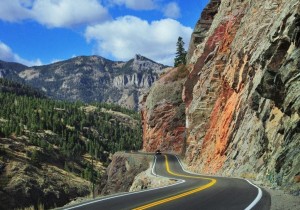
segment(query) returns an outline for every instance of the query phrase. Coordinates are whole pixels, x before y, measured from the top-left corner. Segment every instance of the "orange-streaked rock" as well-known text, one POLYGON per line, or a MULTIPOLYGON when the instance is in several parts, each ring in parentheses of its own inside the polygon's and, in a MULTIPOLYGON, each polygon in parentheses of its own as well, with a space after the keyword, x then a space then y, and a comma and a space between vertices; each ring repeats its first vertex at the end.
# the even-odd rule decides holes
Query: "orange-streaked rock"
POLYGON ((156 82, 147 96, 143 98, 142 120, 143 128, 143 150, 150 152, 156 151, 158 149, 164 152, 182 153, 184 145, 185 133, 185 107, 181 98, 182 87, 187 71, 185 68, 179 67, 171 70, 164 75, 156 82))
MULTIPOLYGON (((186 104, 186 118, 187 134, 185 160, 191 170, 203 173, 239 176, 262 180, 273 185, 281 186, 284 188, 292 186, 292 191, 299 192, 300 187, 299 183, 295 184, 295 177, 299 176, 300 153, 296 151, 300 144, 300 134, 299 130, 300 120, 300 99, 299 95, 300 87, 299 67, 300 59, 299 41, 300 33, 300 1, 294 0, 281 2, 273 0, 264 3, 254 2, 250 3, 234 0, 229 2, 222 1, 209 30, 205 27, 206 34, 201 43, 191 43, 193 52, 189 52, 188 66, 190 71, 184 86, 183 97, 186 104)), ((197 27, 201 28, 200 20, 197 27)))
MULTIPOLYGON (((299 0, 281 1, 274 0, 266 1, 241 1, 237 0, 227 1, 211 0, 198 21, 191 39, 187 67, 189 73, 183 87, 182 98, 185 103, 185 129, 186 138, 183 146, 184 154, 184 160, 191 170, 202 173, 217 174, 229 176, 237 176, 260 180, 267 184, 284 188, 299 195, 300 185, 298 181, 300 161, 300 112, 300 79, 299 75, 300 59, 299 39, 300 35, 300 4, 299 0)), ((165 110, 174 108, 174 103, 168 103, 161 98, 152 111, 153 115, 147 112, 144 117, 150 123, 152 118, 159 125, 155 128, 144 127, 144 148, 158 148, 163 145, 164 150, 174 150, 173 146, 168 138, 165 143, 163 138, 172 132, 170 129, 174 112, 165 110), (168 130, 161 129, 160 125, 168 130)), ((155 87, 151 89, 152 96, 160 91, 155 87)), ((176 140, 176 135, 171 137, 176 140)))

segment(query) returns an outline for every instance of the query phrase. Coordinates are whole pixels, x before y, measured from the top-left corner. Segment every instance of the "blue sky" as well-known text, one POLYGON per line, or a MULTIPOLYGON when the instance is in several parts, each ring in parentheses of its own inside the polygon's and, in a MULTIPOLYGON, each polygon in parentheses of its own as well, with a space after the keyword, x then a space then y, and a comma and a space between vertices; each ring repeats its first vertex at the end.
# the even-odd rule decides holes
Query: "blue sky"
POLYGON ((19 62, 29 66, 47 64, 81 55, 99 55, 114 60, 129 60, 136 54, 140 54, 161 63, 172 65, 178 36, 182 36, 187 48, 193 28, 208 0, 0 0, 0 60, 19 62))

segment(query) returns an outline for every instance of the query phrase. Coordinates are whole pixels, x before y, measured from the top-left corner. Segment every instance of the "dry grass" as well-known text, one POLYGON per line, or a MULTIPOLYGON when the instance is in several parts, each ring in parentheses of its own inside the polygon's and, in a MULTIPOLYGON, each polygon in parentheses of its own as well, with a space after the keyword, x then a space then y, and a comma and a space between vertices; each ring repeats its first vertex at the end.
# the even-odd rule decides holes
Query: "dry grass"
POLYGON ((85 106, 80 108, 82 109, 87 113, 95 112, 98 108, 96 106, 88 105, 90 106, 85 106))
MULTIPOLYGON (((64 170, 62 165, 54 163, 42 163, 37 167, 30 164, 30 160, 27 156, 27 151, 33 151, 38 148, 34 146, 29 146, 23 141, 19 139, 11 140, 13 139, 5 139, 0 143, 0 147, 5 151, 5 156, 2 156, 3 161, 1 162, 5 163, 5 170, 0 177, 0 189, 8 189, 2 197, 3 202, 10 200, 10 196, 14 196, 14 193, 10 194, 10 189, 15 189, 15 187, 19 187, 32 186, 33 191, 37 189, 39 186, 43 186, 43 190, 57 192, 59 191, 63 193, 76 188, 78 195, 86 195, 87 188, 89 188, 90 184, 89 182, 74 174, 64 170), (27 186, 26 183, 30 183, 27 186)), ((40 210, 47 208, 44 200, 40 200, 41 203, 36 206, 38 199, 30 196, 30 200, 25 203, 21 200, 13 207, 21 206, 21 208, 15 208, 20 210, 27 209, 36 209, 40 210), (27 207, 26 205, 32 205, 27 207)), ((14 209, 11 207, 5 208, 6 204, 1 202, 0 209, 14 209)), ((45 199, 42 196, 41 199, 45 199)))
POLYGON ((43 204, 38 204, 37 208, 36 208, 33 206, 31 206, 23 208, 17 208, 13 210, 44 210, 45 209, 43 204))

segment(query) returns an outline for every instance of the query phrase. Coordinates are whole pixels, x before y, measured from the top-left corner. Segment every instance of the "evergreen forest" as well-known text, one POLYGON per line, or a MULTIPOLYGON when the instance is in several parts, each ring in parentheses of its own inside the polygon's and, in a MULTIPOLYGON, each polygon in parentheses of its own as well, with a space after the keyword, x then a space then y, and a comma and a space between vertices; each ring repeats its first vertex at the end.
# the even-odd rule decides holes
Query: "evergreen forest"
MULTIPOLYGON (((81 159, 83 155, 88 155, 94 159, 104 163, 108 164, 109 160, 109 155, 117 151, 126 150, 135 150, 140 149, 142 142, 142 134, 139 114, 135 111, 126 109, 116 105, 100 103, 87 104, 80 102, 70 102, 47 99, 41 92, 34 90, 29 87, 2 79, 0 79, 0 138, 11 138, 26 137, 28 144, 42 148, 45 154, 51 154, 52 151, 58 152, 65 162, 65 168, 79 174, 83 177, 91 181, 91 166, 85 163, 85 171, 79 171, 77 172, 70 168, 69 162, 77 162, 81 159)), ((33 153, 27 155, 31 157, 33 163, 37 164, 40 162, 47 161, 48 158, 42 156, 38 150, 33 153)))

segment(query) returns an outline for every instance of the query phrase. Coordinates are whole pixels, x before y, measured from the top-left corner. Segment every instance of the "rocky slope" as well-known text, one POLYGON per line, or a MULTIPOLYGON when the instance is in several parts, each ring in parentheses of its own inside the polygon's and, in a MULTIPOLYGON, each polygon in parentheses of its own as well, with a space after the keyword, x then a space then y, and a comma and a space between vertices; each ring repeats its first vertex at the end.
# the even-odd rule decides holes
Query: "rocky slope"
MULTIPOLYGON (((0 138, 0 209, 12 209, 33 206, 37 209, 39 205, 47 209, 66 204, 76 197, 85 196, 89 195, 91 193, 90 182, 65 170, 63 163, 63 158, 57 150, 52 151, 51 153, 40 147, 30 145, 26 136, 15 138, 0 138), (32 154, 38 154, 46 160, 38 163, 34 161, 32 154)), ((77 168, 81 167, 76 163, 77 168)))
MULTIPOLYGON (((286 189, 297 195, 300 193, 300 184, 299 180, 300 172, 300 97, 299 93, 300 89, 300 4, 298 0, 283 1, 279 0, 260 1, 256 0, 247 1, 233 0, 211 0, 197 24, 193 33, 188 54, 188 64, 189 74, 186 79, 182 93, 185 104, 186 126, 186 141, 181 141, 171 147, 183 148, 186 162, 192 170, 203 173, 245 177, 260 180, 266 183, 286 189)), ((153 121, 147 120, 144 125, 144 133, 149 133, 145 126, 150 126, 153 121)), ((147 141, 144 147, 148 151, 156 149, 155 147, 149 148, 147 141)), ((161 145, 160 140, 150 145, 161 145)), ((164 125, 166 129, 171 125, 164 125)))
POLYGON ((163 72, 166 66, 157 63, 140 55, 136 55, 134 58, 126 62, 116 62, 97 56, 82 56, 44 66, 27 67, 22 65, 17 65, 13 63, 0 62, 0 77, 11 79, 18 81, 22 81, 32 86, 40 89, 44 91, 46 95, 52 98, 73 101, 79 100, 86 102, 92 102, 96 101, 114 103, 130 108, 138 109, 139 97, 143 94, 148 91, 149 87, 157 80, 159 74, 163 72))
POLYGON ((148 157, 143 155, 126 153, 119 152, 112 155, 112 160, 108 167, 107 166, 106 172, 102 178, 101 184, 99 187, 100 191, 99 194, 106 195, 121 192, 128 192, 132 185, 136 176, 140 173, 148 169, 152 157, 148 157))

